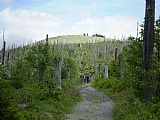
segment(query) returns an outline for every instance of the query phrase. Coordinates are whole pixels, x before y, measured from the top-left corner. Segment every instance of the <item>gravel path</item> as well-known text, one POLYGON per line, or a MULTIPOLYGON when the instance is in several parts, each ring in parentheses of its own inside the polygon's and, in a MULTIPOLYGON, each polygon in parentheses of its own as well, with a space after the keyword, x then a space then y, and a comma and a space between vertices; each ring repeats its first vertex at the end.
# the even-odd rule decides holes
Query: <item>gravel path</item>
POLYGON ((84 87, 80 90, 80 94, 81 93, 83 97, 84 95, 84 100, 75 107, 75 111, 67 116, 68 119, 66 120, 112 120, 112 113, 113 107, 113 103, 111 99, 105 95, 103 93, 99 92, 92 87, 88 86, 85 87, 84 87))

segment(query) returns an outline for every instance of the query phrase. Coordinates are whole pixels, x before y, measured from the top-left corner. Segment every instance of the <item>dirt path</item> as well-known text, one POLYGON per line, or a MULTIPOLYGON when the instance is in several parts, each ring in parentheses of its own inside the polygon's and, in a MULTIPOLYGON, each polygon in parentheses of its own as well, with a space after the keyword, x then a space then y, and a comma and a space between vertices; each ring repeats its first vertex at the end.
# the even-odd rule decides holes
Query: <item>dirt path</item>
POLYGON ((75 111, 71 114, 67 116, 68 119, 66 120, 112 120, 112 113, 113 107, 113 103, 110 98, 103 94, 104 93, 99 92, 92 87, 88 86, 85 87, 84 87, 80 90, 80 94, 81 93, 83 97, 84 95, 84 100, 75 107, 75 111))

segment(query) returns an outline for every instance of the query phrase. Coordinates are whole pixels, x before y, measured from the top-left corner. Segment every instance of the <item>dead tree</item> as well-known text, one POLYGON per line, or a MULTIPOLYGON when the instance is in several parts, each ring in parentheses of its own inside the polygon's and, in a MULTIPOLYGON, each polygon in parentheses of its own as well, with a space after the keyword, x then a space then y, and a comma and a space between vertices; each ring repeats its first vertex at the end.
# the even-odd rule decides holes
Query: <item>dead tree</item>
POLYGON ((54 76, 55 82, 57 87, 61 89, 61 77, 62 75, 61 70, 62 66, 61 59, 59 58, 55 58, 54 61, 54 67, 53 71, 54 73, 52 75, 52 79, 54 76))
POLYGON ((9 64, 10 56, 10 50, 8 48, 7 57, 7 64, 9 64))
POLYGON ((146 102, 151 101, 154 96, 154 89, 151 84, 152 82, 153 84, 153 75, 150 73, 152 72, 153 62, 152 58, 154 45, 154 35, 155 37, 154 32, 155 30, 154 29, 155 13, 155 0, 146 0, 146 5, 145 16, 144 33, 143 40, 144 38, 143 47, 143 65, 144 71, 143 78, 145 83, 144 94, 144 99, 146 102))
POLYGON ((2 56, 2 65, 4 65, 5 61, 5 55, 6 43, 7 42, 3 41, 3 48, 2 53, 3 51, 2 56))
POLYGON ((58 88, 62 89, 61 86, 61 73, 62 75, 61 70, 61 66, 62 68, 61 64, 61 60, 59 58, 58 63, 58 75, 57 84, 58 88))
POLYGON ((104 71, 103 75, 105 80, 109 79, 108 78, 108 65, 106 64, 105 63, 103 67, 104 69, 103 73, 104 71))
POLYGON ((108 48, 107 44, 106 43, 105 50, 105 54, 106 52, 105 56, 107 57, 108 53, 107 55, 108 51, 107 47, 108 48))
POLYGON ((46 42, 48 45, 48 33, 46 36, 46 42))
POLYGON ((119 54, 118 59, 118 68, 117 73, 118 71, 118 76, 121 78, 123 78, 123 54, 119 54))
POLYGON ((98 64, 98 72, 97 70, 98 74, 99 79, 101 76, 101 64, 98 64))
POLYGON ((117 56, 118 48, 115 48, 115 61, 117 61, 117 56))

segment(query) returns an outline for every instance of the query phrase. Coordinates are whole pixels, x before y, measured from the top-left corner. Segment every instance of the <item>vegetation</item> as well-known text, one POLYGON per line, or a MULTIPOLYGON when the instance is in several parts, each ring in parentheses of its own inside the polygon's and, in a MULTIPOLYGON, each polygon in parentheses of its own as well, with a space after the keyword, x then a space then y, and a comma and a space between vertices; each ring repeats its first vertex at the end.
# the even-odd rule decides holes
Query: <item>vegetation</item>
MULTIPOLYGON (((73 44, 64 44, 58 41, 51 44, 47 36, 46 40, 41 42, 35 43, 32 45, 28 45, 21 47, 13 48, 5 52, 10 56, 5 56, 4 60, 5 60, 4 65, 1 65, 0 79, 1 91, 1 119, 6 120, 11 118, 16 120, 31 119, 63 119, 65 116, 65 114, 72 110, 72 106, 77 102, 81 100, 81 98, 77 90, 77 86, 81 84, 79 79, 80 75, 86 75, 91 73, 96 76, 100 75, 101 77, 104 69, 97 69, 97 66, 102 65, 108 61, 110 61, 114 56, 113 54, 116 46, 121 52, 122 48, 128 43, 119 41, 105 39, 105 41, 101 42, 93 43, 89 43, 81 44, 83 43, 73 44), (59 60, 62 63, 59 67, 59 60)), ((92 39, 96 39, 95 37, 92 39)))
MULTIPOLYGON (((72 75, 69 80, 65 74, 61 83, 62 85, 62 89, 57 88, 56 83, 50 76, 54 71, 51 65, 53 59, 59 56, 56 54, 51 46, 47 44, 37 44, 31 47, 26 51, 25 51, 23 55, 16 56, 13 61, 15 62, 12 64, 1 65, 0 78, 0 119, 6 120, 10 119, 11 120, 30 120, 39 119, 44 120, 55 119, 63 119, 65 116, 65 114, 70 112, 72 107, 77 102, 81 100, 78 90, 75 88, 81 83, 77 81, 74 75, 72 75)), ((69 58, 64 58, 64 64, 67 65, 63 67, 62 71, 66 71, 67 67, 70 67, 70 70, 73 71, 75 67, 74 61, 69 58)))
POLYGON ((114 100, 115 104, 113 119, 116 120, 159 120, 160 118, 160 102, 153 103, 149 103, 147 104, 142 102, 139 97, 138 97, 134 94, 136 90, 126 85, 126 81, 117 79, 118 78, 111 78, 107 80, 101 79, 96 79, 94 83, 94 87, 108 95, 114 100))
POLYGON ((146 0, 147 3, 146 8, 146 13, 145 22, 140 32, 141 36, 138 38, 130 37, 126 40, 115 40, 105 38, 105 36, 96 34, 94 37, 88 36, 64 36, 64 42, 61 37, 48 39, 48 34, 46 39, 39 42, 21 47, 14 47, 6 51, 5 40, 3 49, 1 50, 2 54, 0 69, 0 119, 7 120, 31 120, 38 119, 42 120, 59 119, 65 119, 65 114, 69 113, 77 102, 81 100, 81 97, 77 89, 81 85, 80 76, 87 75, 93 75, 95 79, 93 85, 97 89, 102 91, 113 98, 115 102, 114 117, 115 120, 160 120, 160 18, 154 23, 154 0, 146 0), (71 43, 67 43, 68 37, 70 37, 71 43), (108 78, 107 72, 109 72, 109 80, 103 80, 108 78), (83 38, 83 42, 79 42, 79 41, 83 38), (78 42, 73 42, 77 40, 78 42))
POLYGON ((59 89, 55 87, 55 85, 50 82, 50 84, 46 83, 39 83, 35 82, 25 83, 22 88, 17 89, 12 86, 11 81, 5 80, 1 80, 1 93, 3 93, 1 96, 1 117, 0 119, 6 120, 11 119, 20 120, 24 120, 39 119, 43 120, 58 119, 62 119, 66 113, 68 113, 72 110, 71 107, 75 105, 76 102, 80 101, 80 97, 79 92, 72 87, 70 86, 75 85, 73 83, 63 80, 63 90, 59 90, 59 89))
MULTIPOLYGON (((150 73, 153 77, 153 81, 149 83, 151 84, 146 84, 142 75, 143 75, 144 72, 142 64, 143 62, 143 42, 141 38, 137 38, 131 37, 128 39, 130 44, 123 49, 123 69, 121 74, 120 76, 119 69, 119 62, 114 60, 111 61, 109 67, 110 65, 109 72, 110 77, 108 80, 104 80, 101 78, 97 78, 94 83, 94 87, 102 91, 108 95, 115 100, 114 119, 117 120, 123 119, 126 120, 131 120, 129 119, 136 120, 159 120, 160 118, 160 106, 159 85, 160 84, 159 77, 159 60, 158 62, 159 54, 158 55, 159 47, 159 36, 159 32, 156 32, 160 29, 159 23, 160 19, 158 19, 157 21, 156 19, 155 30, 156 28, 155 35, 155 40, 156 38, 154 52, 152 55, 153 62, 154 64, 152 69, 154 70, 154 71, 150 73), (146 98, 144 96, 144 90, 149 87, 146 86, 148 86, 154 90, 154 97, 152 97, 152 102, 150 101, 146 102, 146 98)), ((143 33, 143 31, 140 32, 143 33)))

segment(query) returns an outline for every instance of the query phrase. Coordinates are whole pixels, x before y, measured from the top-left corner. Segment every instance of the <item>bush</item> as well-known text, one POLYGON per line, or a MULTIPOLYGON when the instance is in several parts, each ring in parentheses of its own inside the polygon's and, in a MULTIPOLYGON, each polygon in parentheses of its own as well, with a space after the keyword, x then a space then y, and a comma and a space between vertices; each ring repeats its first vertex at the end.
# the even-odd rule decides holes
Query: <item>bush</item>
POLYGON ((126 87, 126 84, 124 84, 124 81, 115 79, 116 78, 112 78, 108 80, 98 79, 96 79, 94 83, 94 86, 100 90, 101 90, 105 93, 109 95, 115 100, 116 104, 115 108, 114 109, 114 120, 159 120, 160 118, 160 103, 150 103, 146 104, 142 102, 141 101, 135 94, 135 89, 134 89, 130 87, 126 87))
POLYGON ((112 78, 107 80, 101 79, 96 79, 94 83, 94 87, 95 86, 98 88, 103 89, 101 90, 109 89, 117 91, 117 92, 122 90, 123 88, 124 90, 124 81, 116 79, 117 78, 112 78))
POLYGON ((17 105, 14 103, 12 93, 11 82, 7 80, 0 80, 0 120, 17 120, 18 118, 16 116, 17 110, 18 112, 17 105))

